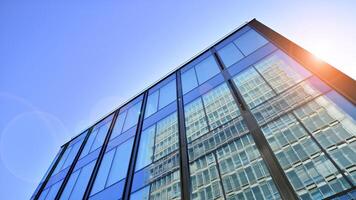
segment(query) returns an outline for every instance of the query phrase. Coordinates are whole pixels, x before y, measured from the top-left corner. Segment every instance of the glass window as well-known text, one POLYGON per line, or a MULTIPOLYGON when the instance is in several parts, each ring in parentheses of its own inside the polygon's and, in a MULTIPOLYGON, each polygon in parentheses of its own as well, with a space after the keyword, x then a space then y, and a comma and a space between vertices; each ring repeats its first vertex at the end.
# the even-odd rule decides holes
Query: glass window
POLYGON ((198 82, 196 76, 195 69, 194 67, 190 69, 183 73, 182 73, 181 77, 182 81, 182 86, 183 94, 187 93, 188 92, 198 86, 198 82))
POLYGON ((344 111, 330 100, 327 96, 320 96, 314 100, 295 110, 294 113, 301 122, 315 138, 320 144, 331 156, 342 170, 346 171, 347 176, 354 182, 356 182, 356 172, 351 169, 355 166, 356 160, 355 156, 356 152, 356 140, 353 139, 356 137, 356 123, 351 116, 350 116, 344 111))
POLYGON ((106 184, 107 176, 109 174, 111 166, 112 160, 115 154, 115 149, 113 149, 105 154, 101 163, 100 166, 98 173, 95 179, 95 182, 92 189, 91 194, 94 194, 104 189, 106 184))
POLYGON ((127 111, 124 112, 119 114, 116 120, 113 130, 111 134, 110 139, 112 139, 116 137, 122 133, 122 129, 124 125, 125 120, 127 112, 127 111))
POLYGON ((154 145, 155 125, 153 125, 145 130, 141 133, 141 137, 140 141, 138 154, 137 157, 135 171, 137 171, 142 168, 150 164, 153 160, 154 145))
POLYGON ((63 182, 63 180, 62 180, 60 181, 59 181, 48 188, 44 190, 43 191, 40 196, 39 199, 40 200, 54 200, 63 182))
POLYGON ((209 57, 197 64, 195 67, 199 84, 201 84, 208 80, 220 72, 220 70, 213 56, 209 56, 209 57))
POLYGON ((151 115, 156 112, 157 112, 158 105, 159 91, 158 89, 157 91, 156 91, 148 96, 147 104, 146 106, 145 117, 147 117, 151 115))
POLYGON ((255 66, 257 70, 271 86, 273 89, 279 93, 298 83, 311 75, 309 72, 302 67, 296 62, 280 51, 278 51, 257 63, 255 66))
POLYGON ((239 90, 244 99, 250 108, 252 108, 262 103, 272 97, 275 96, 275 93, 256 70, 252 67, 251 67, 236 75, 233 79, 239 90))
POLYGON ((130 128, 137 124, 138 121, 141 108, 141 101, 133 106, 128 110, 125 122, 123 129, 123 133, 124 132, 130 128))
POLYGON ((117 147, 115 156, 113 160, 112 167, 110 171, 109 176, 107 181, 107 185, 110 185, 126 177, 126 174, 128 169, 128 165, 130 160, 133 142, 134 138, 132 138, 129 140, 117 147))
POLYGON ((120 112, 117 118, 111 135, 110 140, 116 137, 125 132, 136 125, 138 122, 139 117, 141 109, 142 101, 139 101, 139 102, 126 109, 125 108, 122 112, 120 109, 120 112))
POLYGON ((176 80, 174 79, 167 84, 161 88, 160 89, 159 107, 158 109, 160 109, 166 106, 172 102, 176 99, 176 80))
POLYGON ((149 117, 150 116, 158 111, 163 108, 175 101, 177 97, 176 84, 176 79, 174 79, 169 82, 154 92, 149 95, 148 97, 145 114, 145 118, 149 117))
POLYGON ((74 160, 78 152, 80 147, 82 144, 87 133, 88 132, 86 132, 79 136, 78 137, 80 138, 75 139, 72 141, 70 143, 63 154, 54 171, 52 174, 52 176, 56 174, 62 170, 70 166, 74 160))
POLYGON ((131 200, 148 200, 149 198, 149 193, 150 187, 148 186, 138 191, 131 194, 130 197, 131 200))
POLYGON ((230 43, 218 51, 218 53, 225 66, 228 67, 240 60, 244 57, 243 55, 238 49, 235 45, 234 43, 230 43))
POLYGON ((185 112, 185 122, 187 138, 188 142, 189 142, 208 132, 209 130, 206 117, 203 106, 201 98, 199 98, 184 106, 185 112))
POLYGON ((153 199, 180 199, 180 174, 179 167, 180 163, 178 147, 179 149, 177 112, 174 112, 162 118, 142 132, 139 147, 136 163, 135 172, 133 180, 133 184, 131 190, 131 198, 136 199, 146 198, 153 199))
POLYGON ((161 120, 152 126, 146 129, 142 132, 140 141, 139 150, 136 163, 136 171, 165 156, 178 149, 179 144, 178 141, 178 133, 177 116, 176 112, 172 114, 161 120))
POLYGON ((211 55, 192 67, 188 70, 184 72, 181 72, 182 76, 181 75, 182 82, 182 86, 183 94, 184 94, 207 81, 219 73, 220 71, 219 67, 216 62, 214 57, 211 55))
POLYGON ((262 36, 252 29, 251 29, 235 40, 234 42, 244 55, 248 55, 250 54, 267 43, 269 42, 263 37, 262 36))
POLYGON ((80 169, 73 173, 70 178, 60 198, 61 200, 65 200, 69 199, 70 200, 82 199, 91 175, 93 169, 96 161, 92 161, 92 162, 80 169))
POLYGON ((104 156, 97 175, 94 184, 91 194, 94 194, 104 189, 125 178, 130 160, 133 142, 134 138, 132 138, 115 148, 106 153, 104 156))
POLYGON ((109 128, 111 124, 112 117, 111 115, 110 120, 106 119, 102 122, 95 126, 91 132, 89 137, 80 156, 80 158, 82 158, 95 150, 102 146, 103 143, 108 132, 109 128))
POLYGON ((207 133, 209 129, 213 129, 237 117, 240 113, 236 104, 226 84, 222 84, 202 96, 191 102, 185 105, 185 121, 187 138, 188 142, 190 142, 195 139, 207 133))
MULTIPOLYGON (((326 185, 331 188, 334 183, 341 184, 344 190, 350 187, 342 176, 338 172, 336 168, 317 145, 313 144, 313 149, 317 148, 316 152, 313 150, 313 155, 308 154, 310 146, 305 146, 307 140, 310 143, 315 143, 303 127, 292 114, 287 114, 268 124, 262 127, 262 130, 266 137, 268 142, 273 138, 278 141, 283 136, 283 143, 273 149, 273 151, 276 155, 277 159, 286 173, 289 180, 299 196, 301 196, 306 193, 312 194, 318 192, 318 185, 326 185), (329 179, 332 175, 336 179, 329 179), (273 130, 271 135, 270 130, 273 130)), ((337 193, 341 190, 330 190, 330 193, 326 194, 321 194, 320 198, 324 198, 337 193)))

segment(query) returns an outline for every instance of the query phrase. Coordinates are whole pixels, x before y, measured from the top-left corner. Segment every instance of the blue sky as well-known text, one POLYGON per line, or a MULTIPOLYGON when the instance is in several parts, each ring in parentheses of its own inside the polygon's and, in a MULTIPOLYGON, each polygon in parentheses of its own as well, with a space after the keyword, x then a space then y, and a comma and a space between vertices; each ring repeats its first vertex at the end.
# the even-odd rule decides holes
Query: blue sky
POLYGON ((246 21, 256 18, 288 38, 317 55, 356 80, 356 62, 354 58, 356 50, 355 1, 235 1, 155 1, 121 1, 115 0, 95 1, 91 0, 83 1, 32 1, 0 0, 0 178, 0 199, 28 199, 34 190, 61 145, 107 113, 191 57, 246 21))

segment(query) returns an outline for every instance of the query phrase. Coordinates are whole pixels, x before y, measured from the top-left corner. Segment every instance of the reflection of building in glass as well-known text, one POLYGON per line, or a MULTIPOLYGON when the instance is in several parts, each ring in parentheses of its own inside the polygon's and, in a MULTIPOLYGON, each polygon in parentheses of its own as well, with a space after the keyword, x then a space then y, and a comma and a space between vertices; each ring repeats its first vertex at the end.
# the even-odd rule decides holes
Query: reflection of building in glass
POLYGON ((356 199, 356 82, 327 64, 310 60, 310 54, 301 48, 257 21, 252 20, 176 70, 162 80, 146 90, 75 138, 63 145, 31 199, 51 200, 56 199, 131 199, 135 200, 186 199, 202 200, 209 199, 289 199, 356 199))

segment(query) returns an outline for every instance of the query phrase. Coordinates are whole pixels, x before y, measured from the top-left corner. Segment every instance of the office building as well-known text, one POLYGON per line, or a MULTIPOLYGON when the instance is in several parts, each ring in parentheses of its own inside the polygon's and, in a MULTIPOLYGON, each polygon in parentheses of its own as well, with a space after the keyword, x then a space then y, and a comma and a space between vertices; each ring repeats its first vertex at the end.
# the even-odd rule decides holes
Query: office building
POLYGON ((242 199, 335 199, 356 199, 356 81, 324 62, 316 59, 308 52, 271 29, 254 19, 234 31, 199 54, 153 85, 122 105, 79 135, 63 145, 31 198, 45 200, 59 199, 122 200, 131 199, 135 200, 186 199, 198 200, 219 199, 237 200, 242 199))

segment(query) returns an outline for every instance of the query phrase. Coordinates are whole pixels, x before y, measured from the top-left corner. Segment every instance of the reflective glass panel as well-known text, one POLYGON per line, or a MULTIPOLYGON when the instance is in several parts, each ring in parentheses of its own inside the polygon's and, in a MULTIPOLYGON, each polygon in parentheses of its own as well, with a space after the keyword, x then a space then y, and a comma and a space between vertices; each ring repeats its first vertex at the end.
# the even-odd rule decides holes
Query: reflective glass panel
POLYGON ((255 31, 252 29, 251 29, 245 33, 234 41, 234 42, 244 55, 248 55, 250 54, 267 43, 269 42, 263 37, 255 31))

